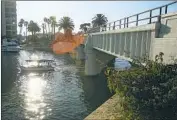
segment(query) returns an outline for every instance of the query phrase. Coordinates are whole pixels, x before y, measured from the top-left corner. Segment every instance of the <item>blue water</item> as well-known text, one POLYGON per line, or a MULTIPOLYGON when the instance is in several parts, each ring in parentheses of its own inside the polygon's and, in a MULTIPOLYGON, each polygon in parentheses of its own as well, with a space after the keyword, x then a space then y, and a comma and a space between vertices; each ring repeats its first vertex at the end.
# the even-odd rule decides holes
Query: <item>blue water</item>
POLYGON ((107 87, 105 76, 103 74, 93 77, 86 77, 83 73, 84 69, 84 65, 82 64, 75 63, 73 59, 68 55, 54 55, 53 53, 36 51, 20 51, 20 53, 2 53, 2 73, 1 86, 2 90, 1 98, 2 104, 1 110, 2 120, 12 120, 31 119, 38 120, 42 119, 53 120, 82 120, 104 102, 111 96, 107 87), (48 73, 23 73, 20 69, 20 65, 23 65, 25 60, 30 58, 45 59, 52 59, 56 61, 55 71, 48 73))

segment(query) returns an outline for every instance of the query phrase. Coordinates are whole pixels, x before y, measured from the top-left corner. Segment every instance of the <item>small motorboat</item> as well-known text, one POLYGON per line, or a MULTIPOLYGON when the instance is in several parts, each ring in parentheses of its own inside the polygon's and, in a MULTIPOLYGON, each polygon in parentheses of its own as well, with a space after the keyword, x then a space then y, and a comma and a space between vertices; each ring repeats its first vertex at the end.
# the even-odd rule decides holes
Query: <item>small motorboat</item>
POLYGON ((130 65, 129 61, 118 58, 116 58, 115 61, 114 65, 114 69, 119 71, 126 70, 130 69, 131 67, 131 63, 130 65))
POLYGON ((20 51, 20 47, 16 41, 15 40, 11 40, 3 39, 2 42, 2 49, 1 47, 2 52, 19 52, 20 51))
POLYGON ((27 63, 25 66, 21 66, 21 69, 24 71, 53 71, 54 69, 55 68, 51 65, 54 65, 54 61, 52 60, 46 60, 42 59, 44 60, 26 60, 26 64, 27 63))

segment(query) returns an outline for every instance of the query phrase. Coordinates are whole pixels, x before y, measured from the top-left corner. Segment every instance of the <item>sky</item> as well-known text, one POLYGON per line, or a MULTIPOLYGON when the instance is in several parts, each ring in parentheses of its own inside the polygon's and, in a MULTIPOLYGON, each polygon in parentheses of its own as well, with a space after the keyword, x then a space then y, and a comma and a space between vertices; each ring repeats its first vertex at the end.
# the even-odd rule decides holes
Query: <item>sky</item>
MULTIPOLYGON (((75 26, 74 32, 80 31, 79 30, 80 24, 87 22, 87 23, 90 22, 90 24, 92 19, 96 14, 100 13, 104 14, 108 19, 109 22, 111 22, 131 15, 142 12, 146 10, 161 6, 162 5, 169 3, 173 1, 17 1, 17 21, 18 23, 22 17, 25 21, 29 21, 32 20, 37 23, 41 26, 43 22, 43 18, 45 17, 56 16, 58 22, 60 18, 64 16, 68 16, 72 18, 74 22, 75 26)), ((175 4, 168 10, 172 10, 176 9, 177 11, 177 4, 175 4)), ((19 33, 19 29, 18 27, 18 31, 19 33)))

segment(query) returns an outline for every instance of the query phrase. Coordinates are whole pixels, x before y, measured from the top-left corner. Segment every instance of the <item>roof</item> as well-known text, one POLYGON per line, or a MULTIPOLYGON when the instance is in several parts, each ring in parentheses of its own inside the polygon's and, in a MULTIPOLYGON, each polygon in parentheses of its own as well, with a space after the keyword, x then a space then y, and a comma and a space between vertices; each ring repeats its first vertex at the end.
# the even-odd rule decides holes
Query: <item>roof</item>
POLYGON ((38 62, 54 62, 54 60, 48 60, 42 59, 40 60, 26 60, 26 62, 35 62, 33 61, 38 62))

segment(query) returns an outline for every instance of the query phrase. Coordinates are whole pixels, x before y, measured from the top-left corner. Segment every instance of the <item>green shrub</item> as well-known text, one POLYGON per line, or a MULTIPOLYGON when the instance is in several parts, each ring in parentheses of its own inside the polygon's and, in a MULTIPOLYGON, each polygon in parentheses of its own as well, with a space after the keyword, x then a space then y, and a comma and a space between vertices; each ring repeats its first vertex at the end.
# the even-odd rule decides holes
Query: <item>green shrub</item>
POLYGON ((108 85, 110 90, 118 94, 122 97, 125 97, 125 101, 124 103, 126 104, 125 111, 128 110, 132 111, 133 110, 135 114, 133 116, 131 111, 131 117, 129 118, 133 119, 138 116, 142 119, 145 120, 160 119, 158 120, 165 119, 177 119, 177 64, 170 65, 166 65, 162 64, 163 60, 163 53, 158 53, 160 54, 156 56, 155 62, 147 59, 143 59, 144 65, 141 64, 141 61, 135 60, 132 62, 142 67, 135 67, 125 71, 116 71, 112 68, 107 68, 106 73, 106 75, 108 79, 108 85))

